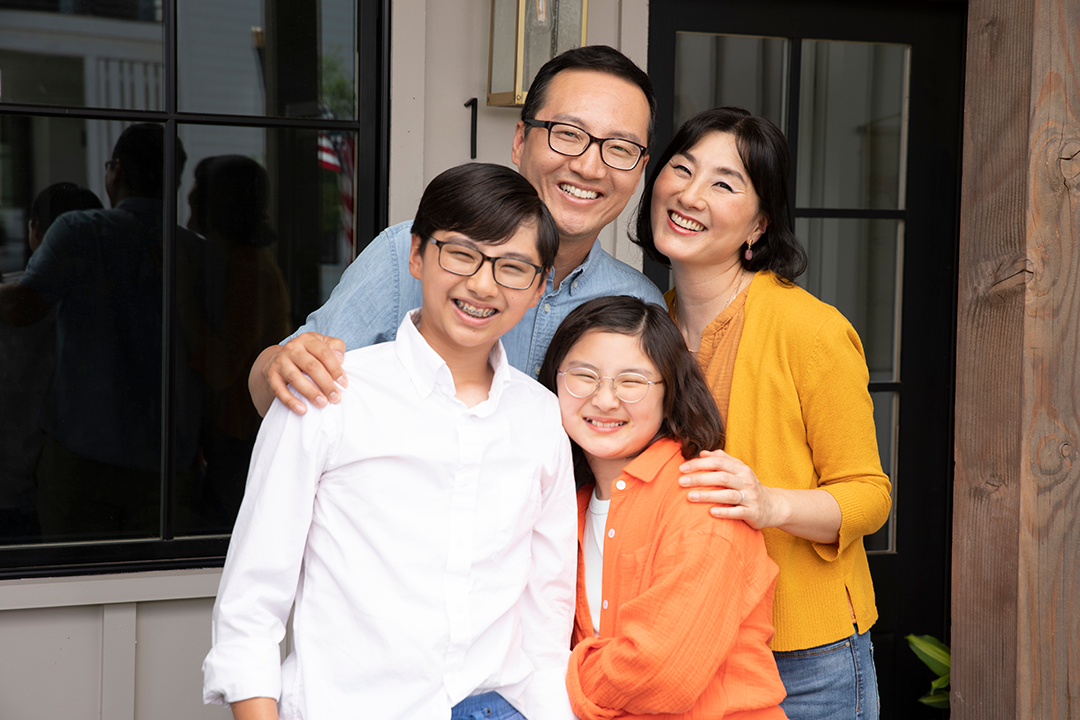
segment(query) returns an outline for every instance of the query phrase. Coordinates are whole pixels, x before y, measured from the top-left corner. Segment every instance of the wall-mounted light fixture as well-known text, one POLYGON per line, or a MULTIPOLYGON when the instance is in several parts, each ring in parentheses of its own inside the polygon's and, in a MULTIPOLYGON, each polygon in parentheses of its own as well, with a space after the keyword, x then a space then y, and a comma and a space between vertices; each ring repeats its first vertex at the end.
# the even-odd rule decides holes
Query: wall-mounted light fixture
POLYGON ((586 33, 588 0, 492 0, 489 66, 488 106, 519 107, 524 104, 528 89, 540 67, 557 54, 586 44, 586 33))

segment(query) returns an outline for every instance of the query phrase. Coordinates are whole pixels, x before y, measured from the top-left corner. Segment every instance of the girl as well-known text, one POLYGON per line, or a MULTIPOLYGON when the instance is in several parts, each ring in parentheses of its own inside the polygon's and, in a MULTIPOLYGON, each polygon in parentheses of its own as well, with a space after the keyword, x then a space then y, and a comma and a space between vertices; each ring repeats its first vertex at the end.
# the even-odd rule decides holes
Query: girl
POLYGON ((680 464, 704 450, 715 450, 723 444, 723 424, 702 375, 664 309, 626 296, 589 301, 569 314, 555 334, 540 373, 540 381, 558 395, 563 424, 572 441, 579 492, 579 562, 573 648, 566 681, 573 709, 580 718, 607 718, 661 713, 676 717, 785 718, 779 704, 785 694, 767 641, 772 637, 772 593, 777 569, 766 553, 762 534, 740 521, 717 521, 687 502, 678 482, 680 464))

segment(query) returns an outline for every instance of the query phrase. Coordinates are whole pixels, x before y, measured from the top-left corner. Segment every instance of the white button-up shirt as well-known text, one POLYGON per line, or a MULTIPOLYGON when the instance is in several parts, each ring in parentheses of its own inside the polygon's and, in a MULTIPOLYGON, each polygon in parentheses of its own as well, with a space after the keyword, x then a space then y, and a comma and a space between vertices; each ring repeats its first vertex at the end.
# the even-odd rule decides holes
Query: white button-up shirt
POLYGON ((234 530, 213 615, 213 647, 204 663, 204 701, 226 703, 253 697, 277 698, 282 718, 338 719, 347 717, 448 718, 453 705, 470 695, 495 690, 532 720, 572 718, 565 686, 576 577, 576 500, 571 458, 555 396, 507 363, 500 342, 489 357, 495 372, 488 399, 470 408, 456 398, 451 372, 406 316, 395 341, 346 353, 344 366, 349 381, 341 402, 297 416, 275 401, 260 430, 244 498, 234 530), (279 646, 294 599, 294 650, 280 667, 279 646))

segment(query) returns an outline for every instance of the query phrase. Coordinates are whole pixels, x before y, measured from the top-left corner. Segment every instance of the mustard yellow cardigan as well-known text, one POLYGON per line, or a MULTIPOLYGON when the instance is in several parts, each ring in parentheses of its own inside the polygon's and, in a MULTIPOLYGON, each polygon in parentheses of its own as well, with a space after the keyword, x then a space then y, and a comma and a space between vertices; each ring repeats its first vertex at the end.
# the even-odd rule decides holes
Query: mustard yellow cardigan
POLYGON ((862 539, 882 526, 891 509, 891 486, 879 463, 871 399, 867 387, 869 377, 860 338, 841 313, 798 287, 783 285, 770 271, 757 272, 747 292, 743 329, 733 369, 725 450, 751 467, 764 485, 794 489, 821 488, 832 494, 843 512, 838 544, 823 545, 771 528, 764 531, 768 554, 780 567, 775 593, 773 622, 777 631, 770 645, 775 652, 805 649, 839 640, 853 633, 848 596, 861 634, 877 620, 874 592, 862 539))

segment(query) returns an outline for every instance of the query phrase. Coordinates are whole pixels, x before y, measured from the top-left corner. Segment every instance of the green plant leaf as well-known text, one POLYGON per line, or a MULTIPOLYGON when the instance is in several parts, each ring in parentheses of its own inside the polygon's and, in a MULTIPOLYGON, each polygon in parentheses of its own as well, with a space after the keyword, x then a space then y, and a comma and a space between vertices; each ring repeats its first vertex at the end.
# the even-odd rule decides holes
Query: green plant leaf
POLYGON ((919 702, 932 707, 939 708, 950 708, 949 701, 950 693, 947 691, 936 691, 938 692, 929 693, 920 698, 919 702))
POLYGON ((946 673, 935 680, 931 684, 931 694, 937 691, 948 687, 950 683, 950 673, 946 673))
POLYGON ((926 664, 932 672, 940 676, 946 675, 950 672, 951 664, 951 655, 948 647, 934 637, 927 635, 918 636, 909 634, 906 638, 912 650, 920 660, 926 664))

